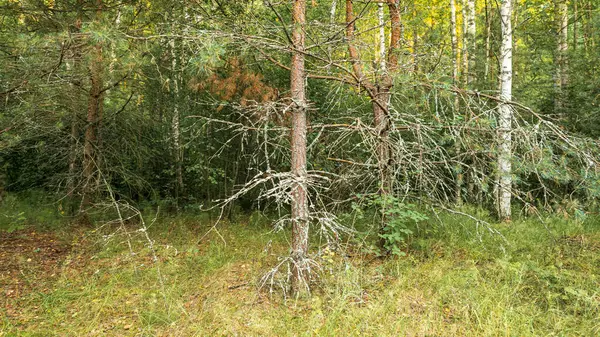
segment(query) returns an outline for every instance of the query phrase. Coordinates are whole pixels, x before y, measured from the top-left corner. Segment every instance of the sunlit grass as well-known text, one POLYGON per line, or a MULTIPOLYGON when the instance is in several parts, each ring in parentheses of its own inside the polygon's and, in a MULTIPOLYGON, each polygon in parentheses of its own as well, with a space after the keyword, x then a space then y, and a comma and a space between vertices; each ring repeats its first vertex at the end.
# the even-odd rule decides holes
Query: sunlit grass
MULTIPOLYGON (((333 253, 326 259, 320 258, 324 273, 313 286, 313 297, 300 299, 284 298, 280 291, 256 290, 260 279, 289 249, 284 233, 272 233, 267 221, 240 217, 236 223, 223 223, 216 231, 204 236, 211 226, 208 220, 189 217, 160 217, 150 230, 158 262, 154 262, 152 252, 141 236, 133 235, 131 252, 123 234, 117 235, 107 243, 102 233, 91 234, 81 243, 61 265, 61 276, 53 283, 15 300, 11 315, 2 315, 0 335, 81 336, 346 336, 591 336, 600 334, 600 226, 595 218, 581 222, 553 218, 544 225, 532 218, 494 226, 504 235, 504 239, 459 216, 444 216, 441 224, 434 221, 422 225, 411 240, 405 257, 380 259, 370 255, 333 253)), ((69 241, 77 236, 64 234, 69 241)))

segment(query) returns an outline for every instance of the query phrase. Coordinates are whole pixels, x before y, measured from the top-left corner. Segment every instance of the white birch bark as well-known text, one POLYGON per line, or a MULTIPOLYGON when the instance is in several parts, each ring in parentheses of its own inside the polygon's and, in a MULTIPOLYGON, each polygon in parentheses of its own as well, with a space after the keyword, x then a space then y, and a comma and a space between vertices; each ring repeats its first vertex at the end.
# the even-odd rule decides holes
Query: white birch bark
MULTIPOLYGON (((337 11, 337 0, 333 0, 331 4, 329 22, 333 33, 334 28, 336 11, 337 11)), ((330 62, 333 62, 333 49, 331 43, 328 47, 328 56, 330 60, 330 62)), ((331 64, 327 64, 327 72, 330 73, 331 71, 331 64)))
MULTIPOLYGON (((452 62, 452 81, 454 86, 459 86, 459 72, 458 49, 457 24, 456 17, 456 5, 455 0, 450 0, 450 10, 451 32, 452 62)), ((456 173, 455 182, 455 204, 459 207, 462 203, 462 188, 463 178, 461 165, 456 165, 455 168, 456 173)), ((454 101, 454 111, 455 115, 459 115, 459 99, 458 94, 455 94, 454 101)), ((459 136, 457 131, 455 135, 456 139, 456 144, 455 148, 458 153, 460 150, 459 136)))
POLYGON ((500 54, 500 98, 503 102, 500 103, 498 109, 499 114, 498 123, 498 173, 499 177, 498 198, 498 205, 499 217, 505 221, 509 221, 511 217, 511 189, 512 181, 511 162, 512 152, 511 154, 512 142, 511 134, 513 113, 511 106, 507 102, 512 99, 512 17, 512 0, 502 0, 500 6, 502 40, 500 54))
POLYGON ((567 62, 568 40, 568 9, 566 0, 555 0, 555 18, 557 33, 557 39, 555 55, 555 64, 556 68, 555 81, 555 108, 556 112, 560 112, 564 107, 565 90, 568 83, 567 62))
POLYGON ((491 50, 491 19, 490 17, 491 13, 489 4, 488 0, 486 0, 485 5, 486 14, 485 41, 485 57, 484 76, 484 80, 487 86, 490 72, 490 68, 491 50))
MULTIPOLYGON (((173 146, 173 150, 175 163, 176 185, 176 199, 180 197, 183 190, 183 182, 181 146, 180 118, 179 99, 179 89, 178 60, 176 41, 175 37, 171 37, 169 44, 172 58, 171 71, 171 90, 173 90, 173 96, 174 100, 173 105, 173 115, 171 123, 173 146)), ((174 32, 175 24, 173 24, 172 35, 174 32)))
POLYGON ((467 84, 467 88, 471 89, 472 85, 476 80, 475 66, 476 46, 476 18, 475 20, 476 13, 475 0, 468 0, 467 3, 466 15, 467 13, 466 22, 466 26, 467 28, 465 36, 466 42, 466 46, 468 57, 468 67, 467 84))
POLYGON ((384 10, 384 6, 381 1, 378 5, 378 12, 379 34, 379 58, 380 68, 381 72, 386 73, 386 44, 385 31, 384 10))

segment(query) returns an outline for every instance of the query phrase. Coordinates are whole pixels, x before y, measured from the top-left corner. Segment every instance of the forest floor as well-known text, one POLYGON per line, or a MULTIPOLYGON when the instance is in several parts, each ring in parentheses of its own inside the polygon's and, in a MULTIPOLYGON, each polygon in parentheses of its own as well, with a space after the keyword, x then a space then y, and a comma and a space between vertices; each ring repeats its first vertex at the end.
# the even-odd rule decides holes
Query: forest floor
POLYGON ((261 280, 288 252, 288 232, 274 233, 268 220, 260 216, 241 216, 233 221, 220 223, 218 232, 210 230, 212 224, 206 216, 160 217, 147 232, 153 241, 152 250, 140 225, 106 226, 96 230, 67 227, 68 221, 49 211, 43 216, 23 214, 26 219, 18 229, 9 233, 0 229, 0 336, 384 336, 598 336, 600 332, 600 222, 594 218, 583 221, 555 218, 543 224, 538 220, 516 220, 510 224, 498 224, 493 226, 503 235, 493 234, 464 219, 449 216, 437 224, 425 224, 408 243, 405 256, 380 258, 359 243, 349 243, 344 253, 327 249, 314 237, 312 251, 322 253, 315 259, 323 269, 314 283, 311 297, 297 299, 284 296, 279 282, 285 275, 285 269, 260 289, 261 280))

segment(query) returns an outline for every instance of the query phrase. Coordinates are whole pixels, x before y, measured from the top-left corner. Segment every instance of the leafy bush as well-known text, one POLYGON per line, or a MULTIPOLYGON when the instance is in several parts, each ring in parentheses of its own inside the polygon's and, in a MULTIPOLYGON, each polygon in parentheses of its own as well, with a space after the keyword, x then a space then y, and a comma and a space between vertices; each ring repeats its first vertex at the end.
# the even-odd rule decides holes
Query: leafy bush
POLYGON ((400 199, 389 195, 374 195, 366 197, 367 206, 375 208, 379 214, 379 218, 382 224, 379 231, 378 236, 381 240, 381 244, 384 249, 392 255, 401 256, 406 254, 400 249, 405 243, 407 239, 413 232, 410 225, 416 224, 429 218, 426 215, 418 211, 416 205, 402 202, 400 199))

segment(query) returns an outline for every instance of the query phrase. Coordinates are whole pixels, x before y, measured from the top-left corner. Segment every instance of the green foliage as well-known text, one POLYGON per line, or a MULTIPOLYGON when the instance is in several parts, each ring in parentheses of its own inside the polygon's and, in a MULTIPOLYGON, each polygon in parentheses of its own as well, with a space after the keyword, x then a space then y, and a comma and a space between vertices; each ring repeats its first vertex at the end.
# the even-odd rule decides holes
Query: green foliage
POLYGON ((352 209, 363 217, 364 212, 363 208, 367 210, 373 210, 378 213, 377 222, 375 226, 378 230, 378 235, 385 250, 395 256, 403 256, 406 254, 402 249, 406 244, 407 239, 414 233, 413 229, 415 225, 428 219, 427 215, 419 211, 416 205, 402 202, 400 199, 390 195, 384 195, 378 194, 363 197, 360 193, 357 197, 362 198, 365 206, 361 207, 354 203, 352 209))

